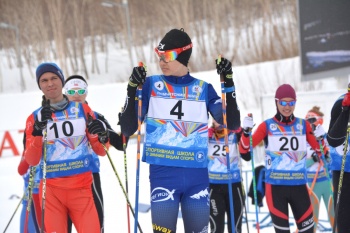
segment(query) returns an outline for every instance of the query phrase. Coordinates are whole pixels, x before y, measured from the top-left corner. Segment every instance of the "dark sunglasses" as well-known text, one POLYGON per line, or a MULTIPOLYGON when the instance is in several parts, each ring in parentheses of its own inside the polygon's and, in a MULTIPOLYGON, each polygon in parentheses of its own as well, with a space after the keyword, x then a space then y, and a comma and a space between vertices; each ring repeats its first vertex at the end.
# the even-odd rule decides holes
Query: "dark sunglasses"
POLYGON ((312 124, 316 122, 321 118, 323 117, 311 117, 306 119, 310 124, 312 124))

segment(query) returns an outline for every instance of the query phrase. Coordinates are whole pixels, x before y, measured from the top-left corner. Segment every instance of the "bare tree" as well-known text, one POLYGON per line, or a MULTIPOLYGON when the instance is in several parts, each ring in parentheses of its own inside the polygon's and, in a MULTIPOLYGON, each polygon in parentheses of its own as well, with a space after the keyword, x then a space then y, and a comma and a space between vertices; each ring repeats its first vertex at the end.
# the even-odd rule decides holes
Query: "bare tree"
MULTIPOLYGON (((20 31, 20 37, 22 44, 22 56, 27 67, 35 67, 40 61, 58 60, 61 67, 68 72, 81 72, 88 78, 90 73, 101 73, 96 54, 102 53, 106 54, 105 70, 108 71, 109 49, 107 45, 112 42, 113 46, 126 49, 130 57, 134 54, 138 60, 142 60, 146 62, 154 62, 156 58, 153 51, 166 32, 173 28, 184 28, 194 41, 193 54, 189 64, 191 71, 203 71, 214 67, 213 61, 219 53, 234 61, 234 65, 243 65, 298 56, 298 49, 296 5, 294 0, 223 0, 219 1, 205 0, 170 0, 166 1, 152 0, 145 1, 133 0, 128 0, 128 8, 119 0, 109 0, 113 7, 109 8, 103 6, 103 0, 25 0, 1 0, 0 5, 0 22, 5 22, 17 25, 20 31), (127 30, 127 12, 130 16, 131 40, 127 30), (130 41, 134 47, 127 48, 130 41), (91 60, 87 60, 89 54, 91 60)), ((16 66, 10 58, 15 56, 15 35, 13 31, 0 29, 0 45, 7 50, 8 61, 11 66, 16 66)))

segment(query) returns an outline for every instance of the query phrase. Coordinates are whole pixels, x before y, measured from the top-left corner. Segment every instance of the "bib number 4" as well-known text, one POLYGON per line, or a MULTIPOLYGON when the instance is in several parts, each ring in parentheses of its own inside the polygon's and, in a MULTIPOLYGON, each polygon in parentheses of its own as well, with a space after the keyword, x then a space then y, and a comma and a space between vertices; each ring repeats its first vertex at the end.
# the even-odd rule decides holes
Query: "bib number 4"
POLYGON ((177 116, 177 119, 180 120, 183 118, 181 117, 185 115, 184 114, 182 111, 182 100, 179 100, 174 106, 171 110, 170 113, 170 115, 174 115, 177 116))

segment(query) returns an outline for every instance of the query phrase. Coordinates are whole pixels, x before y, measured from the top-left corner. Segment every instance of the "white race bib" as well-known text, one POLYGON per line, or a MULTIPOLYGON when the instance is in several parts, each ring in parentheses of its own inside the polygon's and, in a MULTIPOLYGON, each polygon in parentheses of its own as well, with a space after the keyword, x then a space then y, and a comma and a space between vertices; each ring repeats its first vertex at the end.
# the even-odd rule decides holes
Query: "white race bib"
POLYGON ((47 139, 50 140, 60 139, 70 137, 75 137, 85 135, 86 126, 86 122, 83 118, 79 118, 77 119, 67 119, 61 120, 56 122, 50 121, 47 126, 47 139))

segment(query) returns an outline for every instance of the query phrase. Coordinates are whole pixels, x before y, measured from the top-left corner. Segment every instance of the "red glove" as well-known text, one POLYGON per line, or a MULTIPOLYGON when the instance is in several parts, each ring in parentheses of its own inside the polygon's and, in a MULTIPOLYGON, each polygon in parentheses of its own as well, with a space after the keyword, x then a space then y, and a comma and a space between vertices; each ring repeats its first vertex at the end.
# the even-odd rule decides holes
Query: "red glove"
POLYGON ((342 106, 345 107, 346 106, 350 106, 350 92, 347 93, 347 95, 346 93, 342 102, 342 106))

